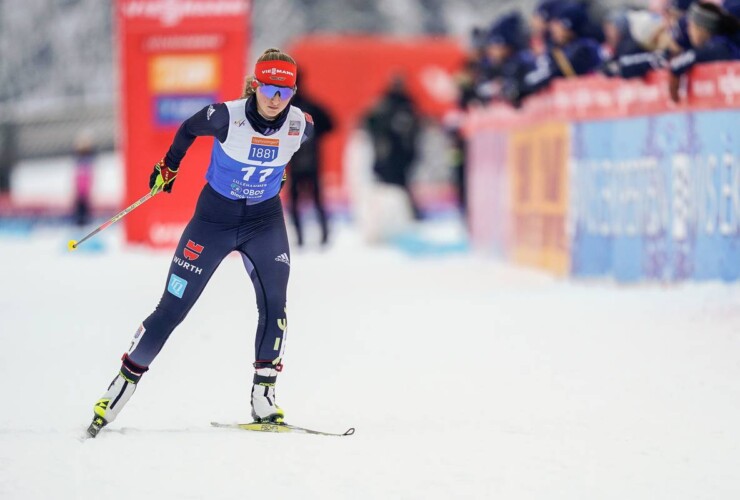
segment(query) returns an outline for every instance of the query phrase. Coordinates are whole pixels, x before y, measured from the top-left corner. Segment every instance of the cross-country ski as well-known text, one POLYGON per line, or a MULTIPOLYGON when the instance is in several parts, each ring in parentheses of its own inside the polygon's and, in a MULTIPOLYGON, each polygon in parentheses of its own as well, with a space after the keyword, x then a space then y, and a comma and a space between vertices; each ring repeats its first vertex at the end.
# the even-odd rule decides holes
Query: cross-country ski
POLYGON ((241 423, 230 423, 211 422, 212 427, 237 429, 256 432, 281 433, 296 433, 329 436, 349 436, 355 434, 355 428, 350 428, 342 433, 336 433, 314 430, 302 427, 284 423, 280 424, 274 423, 263 423, 259 422, 241 423))

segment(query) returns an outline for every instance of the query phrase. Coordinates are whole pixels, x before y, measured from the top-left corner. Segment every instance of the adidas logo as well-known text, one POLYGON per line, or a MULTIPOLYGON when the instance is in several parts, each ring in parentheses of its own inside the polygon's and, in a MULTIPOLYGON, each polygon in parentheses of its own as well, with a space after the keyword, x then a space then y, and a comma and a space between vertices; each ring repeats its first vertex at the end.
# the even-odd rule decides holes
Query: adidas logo
POLYGON ((281 262, 286 264, 286 265, 290 266, 290 263, 288 255, 286 253, 282 253, 275 258, 275 261, 281 262))

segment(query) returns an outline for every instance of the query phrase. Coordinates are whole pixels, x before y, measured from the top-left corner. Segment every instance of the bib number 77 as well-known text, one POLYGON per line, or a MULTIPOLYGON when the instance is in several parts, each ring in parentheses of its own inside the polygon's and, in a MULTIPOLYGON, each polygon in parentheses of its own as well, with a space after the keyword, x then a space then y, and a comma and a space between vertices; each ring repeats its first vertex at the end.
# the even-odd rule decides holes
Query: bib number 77
MULTIPOLYGON (((273 168, 260 169, 259 174, 260 175, 259 182, 261 183, 265 182, 266 178, 276 169, 273 168)), ((255 167, 245 167, 240 170, 246 172, 243 178, 244 181, 249 181, 251 177, 255 172, 257 168, 255 167)))

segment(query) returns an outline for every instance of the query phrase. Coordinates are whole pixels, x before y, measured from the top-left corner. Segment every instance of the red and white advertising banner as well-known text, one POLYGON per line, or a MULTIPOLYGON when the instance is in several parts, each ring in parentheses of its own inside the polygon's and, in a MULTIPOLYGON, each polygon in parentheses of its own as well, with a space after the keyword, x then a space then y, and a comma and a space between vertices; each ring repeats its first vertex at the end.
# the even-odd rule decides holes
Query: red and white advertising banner
MULTIPOLYGON (((164 156, 181 122, 208 104, 240 98, 245 76, 248 53, 250 0, 117 0, 116 11, 119 56, 118 63, 120 83, 119 138, 126 176, 125 205, 146 193, 150 174, 155 163, 164 156)), ((200 138, 195 141, 181 165, 180 173, 172 193, 158 195, 144 207, 128 215, 125 220, 126 240, 130 243, 143 243, 158 247, 174 246, 191 214, 199 191, 203 185, 213 138, 200 138)))
POLYGON ((740 107, 740 63, 735 62, 698 65, 692 69, 685 93, 678 104, 670 99, 668 87, 668 75, 666 71, 653 71, 644 78, 627 79, 607 78, 601 75, 595 75, 569 79, 556 80, 549 89, 527 99, 521 111, 504 104, 496 104, 480 108, 471 112, 466 121, 466 127, 469 133, 474 133, 482 128, 505 129, 527 126, 544 121, 558 121, 571 122, 580 120, 611 119, 675 112, 735 108, 740 107))

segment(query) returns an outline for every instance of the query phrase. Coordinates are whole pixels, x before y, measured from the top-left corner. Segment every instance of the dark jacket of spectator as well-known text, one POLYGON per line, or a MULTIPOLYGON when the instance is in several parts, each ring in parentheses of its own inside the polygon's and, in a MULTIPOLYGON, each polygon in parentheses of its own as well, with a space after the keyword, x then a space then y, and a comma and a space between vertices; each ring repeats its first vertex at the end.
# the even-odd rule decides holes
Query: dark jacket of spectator
POLYGON ((366 122, 367 129, 372 137, 375 151, 375 158, 374 171, 381 182, 404 186, 408 185, 408 176, 410 168, 417 157, 417 145, 421 124, 421 117, 417 112, 402 79, 398 78, 392 84, 380 101, 371 111, 367 117, 366 122))
MULTIPOLYGON (((732 16, 737 20, 740 21, 740 0, 724 0, 722 6, 725 11, 732 16)), ((731 39, 736 45, 740 46, 740 30, 734 34, 730 34, 728 35, 731 39)))
POLYGON ((553 45, 549 29, 549 24, 555 13, 566 5, 567 0, 542 0, 536 6, 534 10, 530 21, 533 47, 536 53, 540 54, 548 50, 553 45))
POLYGON ((654 51, 663 25, 659 16, 648 11, 630 11, 620 10, 610 13, 605 23, 605 31, 607 35, 607 44, 610 50, 610 55, 600 70, 607 76, 629 78, 642 76, 652 69, 664 67, 666 57, 654 51), (638 40, 636 36, 642 35, 642 39, 638 40))
POLYGON ((551 30, 554 44, 545 55, 541 56, 537 59, 535 69, 529 72, 524 79, 524 94, 530 94, 546 87, 555 78, 588 74, 601 66, 602 60, 600 45, 595 39, 582 37, 581 33, 588 21, 585 5, 577 3, 571 3, 556 12, 553 17, 551 24, 551 30))
POLYGON ((519 13, 513 13, 502 16, 494 22, 490 30, 486 50, 486 56, 489 63, 488 81, 479 86, 479 94, 484 100, 491 99, 505 100, 516 106, 519 105, 525 75, 534 68, 534 56, 528 48, 528 39, 524 21, 519 13))
POLYGON ((686 72, 697 63, 740 59, 740 47, 736 42, 740 26, 739 21, 717 5, 706 2, 696 2, 691 5, 688 15, 688 31, 692 48, 670 61, 670 70, 675 75, 680 75, 686 72))

